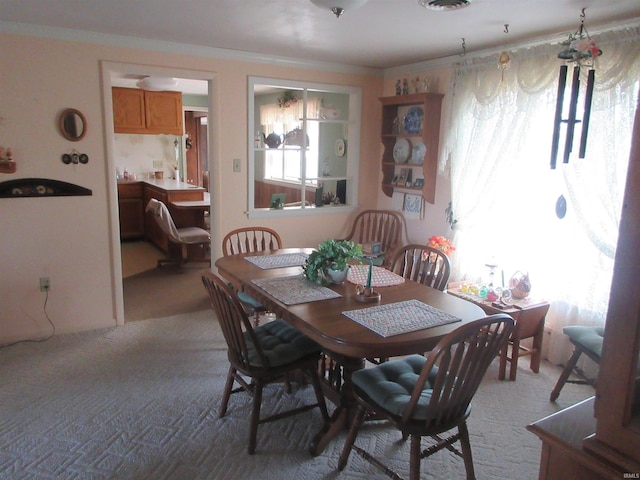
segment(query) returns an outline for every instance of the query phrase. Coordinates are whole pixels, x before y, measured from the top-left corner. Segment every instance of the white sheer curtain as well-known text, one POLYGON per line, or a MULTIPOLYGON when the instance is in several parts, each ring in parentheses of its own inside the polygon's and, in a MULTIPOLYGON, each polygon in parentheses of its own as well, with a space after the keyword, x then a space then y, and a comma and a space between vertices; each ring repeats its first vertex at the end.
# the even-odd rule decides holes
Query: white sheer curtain
MULTIPOLYGON (((556 363, 564 362, 569 353, 566 341, 561 334, 562 326, 570 324, 603 325, 606 314, 630 144, 640 73, 640 28, 632 28, 593 37, 604 54, 596 61, 596 78, 586 156, 583 160, 577 156, 581 124, 577 125, 573 151, 568 164, 562 164, 565 135, 561 135, 560 153, 556 169, 550 170, 551 141, 560 61, 557 57, 559 45, 532 48, 510 53, 511 62, 503 77, 495 57, 471 61, 455 67, 450 97, 450 126, 445 135, 442 169, 450 169, 453 217, 457 220, 452 236, 457 249, 453 257, 453 280, 487 278, 489 262, 498 264, 494 280, 499 284, 504 271, 505 282, 518 270, 529 274, 533 285, 532 296, 548 299, 552 305, 546 321, 552 332, 548 359, 556 363), (555 204, 561 194, 567 201, 567 214, 562 220, 555 215, 555 204)), ((582 105, 578 106, 578 119, 582 116, 582 105)), ((569 80, 565 98, 572 87, 569 80)), ((586 82, 583 77, 581 99, 586 82)))
MULTIPOLYGON (((304 116, 304 102, 300 99, 288 107, 282 108, 275 104, 260 105, 260 122, 266 134, 272 133, 285 134, 297 127, 301 127, 301 123, 304 116)), ((318 118, 318 113, 322 100, 321 98, 309 98, 307 101, 307 118, 318 118)))

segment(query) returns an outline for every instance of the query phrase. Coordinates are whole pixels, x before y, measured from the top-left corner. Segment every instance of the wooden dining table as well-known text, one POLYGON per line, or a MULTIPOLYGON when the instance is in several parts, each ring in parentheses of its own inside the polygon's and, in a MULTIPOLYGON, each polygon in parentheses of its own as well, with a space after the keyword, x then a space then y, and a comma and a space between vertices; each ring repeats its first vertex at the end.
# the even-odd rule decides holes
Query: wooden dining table
POLYGON ((327 356, 327 360, 324 364, 325 395, 337 406, 330 421, 313 439, 310 450, 313 455, 320 454, 330 440, 348 426, 355 410, 355 400, 350 379, 352 372, 364 368, 366 359, 383 358, 429 352, 441 338, 461 325, 485 317, 485 313, 478 305, 421 284, 407 280, 400 284, 377 288, 381 299, 375 303, 361 303, 356 294, 356 285, 348 282, 327 287, 340 295, 334 298, 287 305, 257 285, 254 281, 294 276, 303 273, 300 265, 275 268, 262 268, 244 258, 250 256, 298 254, 309 254, 313 249, 290 248, 277 250, 247 253, 218 258, 215 263, 219 274, 319 344, 327 356), (342 313, 379 305, 385 305, 414 299, 460 319, 456 322, 384 337, 348 317, 342 313))

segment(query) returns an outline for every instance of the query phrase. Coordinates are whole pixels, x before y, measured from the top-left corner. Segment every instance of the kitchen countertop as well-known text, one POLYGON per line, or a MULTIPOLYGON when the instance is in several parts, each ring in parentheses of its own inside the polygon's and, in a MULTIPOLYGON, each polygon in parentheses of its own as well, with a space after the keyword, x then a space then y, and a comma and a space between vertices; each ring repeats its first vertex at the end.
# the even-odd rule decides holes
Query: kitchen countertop
POLYGON ((119 179, 117 184, 131 184, 142 183, 168 191, 181 191, 185 190, 200 191, 204 191, 206 190, 202 187, 195 186, 188 183, 179 181, 174 179, 147 179, 129 180, 119 179))

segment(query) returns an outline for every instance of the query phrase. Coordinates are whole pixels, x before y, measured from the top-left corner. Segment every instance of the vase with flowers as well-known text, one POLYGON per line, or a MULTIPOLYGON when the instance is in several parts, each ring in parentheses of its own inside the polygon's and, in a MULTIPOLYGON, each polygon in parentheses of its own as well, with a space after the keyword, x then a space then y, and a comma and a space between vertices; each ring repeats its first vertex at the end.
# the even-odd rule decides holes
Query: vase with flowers
POLYGON ((451 242, 451 241, 442 236, 433 235, 429 238, 428 242, 428 246, 441 251, 447 255, 449 255, 455 251, 455 248, 451 242))

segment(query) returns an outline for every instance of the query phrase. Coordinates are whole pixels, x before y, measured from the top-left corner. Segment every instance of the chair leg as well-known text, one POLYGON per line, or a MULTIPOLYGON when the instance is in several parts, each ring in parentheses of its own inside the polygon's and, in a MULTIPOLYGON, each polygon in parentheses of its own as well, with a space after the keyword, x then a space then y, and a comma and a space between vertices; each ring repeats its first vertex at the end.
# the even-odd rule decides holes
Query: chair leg
POLYGON ((338 464, 338 468, 340 471, 343 470, 347 463, 351 451, 359 430, 364 420, 365 416, 365 410, 363 406, 359 405, 354 418, 346 439, 343 448, 338 464))
POLYGON ((236 373, 236 369, 232 366, 230 366, 228 371, 227 378, 224 390, 221 404, 218 415, 221 419, 226 413, 236 373))
POLYGON ((256 381, 255 386, 252 416, 251 420, 249 436, 249 441, 248 454, 254 454, 256 449, 258 424, 259 424, 263 385, 261 381, 256 381))
POLYGON ((421 451, 421 436, 413 434, 411 436, 410 451, 409 480, 420 480, 420 473, 421 451))
POLYGON ((465 421, 458 428, 462 453, 463 458, 464 462, 467 480, 475 480, 475 475, 472 455, 470 443, 468 429, 465 421))
POLYGON ((550 401, 555 401, 558 397, 564 385, 568 379, 571 373, 575 367, 580 356, 582 352, 577 346, 572 355, 568 361, 557 382, 550 396, 550 401))

